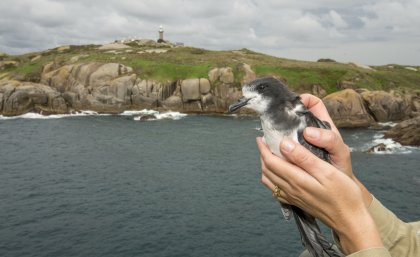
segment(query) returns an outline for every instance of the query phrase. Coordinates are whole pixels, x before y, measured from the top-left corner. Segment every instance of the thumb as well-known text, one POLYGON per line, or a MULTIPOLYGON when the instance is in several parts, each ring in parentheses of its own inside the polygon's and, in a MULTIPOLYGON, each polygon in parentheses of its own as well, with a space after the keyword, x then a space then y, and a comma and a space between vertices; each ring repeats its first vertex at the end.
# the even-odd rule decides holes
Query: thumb
POLYGON ((304 136, 307 141, 312 144, 318 147, 323 148, 329 153, 333 164, 334 165, 341 170, 351 177, 353 176, 352 172, 350 155, 350 151, 349 147, 345 144, 340 136, 335 132, 331 130, 324 129, 312 127, 307 127, 304 131, 304 136))

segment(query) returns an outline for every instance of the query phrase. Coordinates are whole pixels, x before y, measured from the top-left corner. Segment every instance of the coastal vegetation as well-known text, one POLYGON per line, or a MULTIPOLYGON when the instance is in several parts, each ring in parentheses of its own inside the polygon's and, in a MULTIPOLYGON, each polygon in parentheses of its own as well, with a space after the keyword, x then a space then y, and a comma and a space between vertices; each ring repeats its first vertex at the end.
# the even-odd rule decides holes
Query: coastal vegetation
MULTIPOLYGON (((15 116, 31 112, 46 114, 60 114, 88 110, 103 113, 120 113, 127 110, 149 109, 163 111, 177 111, 185 113, 226 113, 229 105, 237 101, 242 95, 241 86, 257 77, 266 76, 273 76, 285 82, 293 90, 299 93, 308 92, 321 97, 337 127, 367 127, 390 121, 395 122, 404 121, 396 132, 404 132, 403 135, 391 135, 399 142, 410 145, 419 145, 419 136, 403 136, 405 135, 419 135, 420 109, 420 67, 399 65, 370 66, 351 63, 341 63, 328 58, 320 59, 316 62, 300 61, 275 57, 245 49, 226 51, 214 51, 198 48, 174 45, 167 42, 159 43, 152 40, 131 40, 127 42, 118 41, 114 43, 102 45, 63 46, 43 51, 14 56, 0 53, 0 115, 15 116)), ((242 109, 239 114, 254 114, 242 109)))
POLYGON ((308 90, 314 85, 319 85, 329 94, 345 88, 365 88, 371 90, 413 90, 420 89, 420 67, 399 65, 394 64, 379 66, 368 66, 349 63, 340 63, 328 58, 321 59, 315 62, 293 60, 275 57, 245 49, 226 51, 212 51, 199 48, 180 46, 174 46, 167 44, 139 44, 135 42, 126 43, 127 48, 120 49, 102 50, 99 45, 64 46, 44 51, 14 56, 5 54, 1 56, 0 78, 15 79, 23 81, 39 82, 41 77, 42 69, 45 64, 53 62, 60 66, 69 63, 100 62, 117 62, 133 68, 133 72, 137 74, 143 79, 152 79, 158 81, 176 80, 181 79, 207 77, 208 72, 215 67, 231 67, 235 77, 235 82, 239 83, 243 75, 241 67, 243 63, 249 64, 258 76, 272 75, 281 78, 293 89, 303 91, 308 90))

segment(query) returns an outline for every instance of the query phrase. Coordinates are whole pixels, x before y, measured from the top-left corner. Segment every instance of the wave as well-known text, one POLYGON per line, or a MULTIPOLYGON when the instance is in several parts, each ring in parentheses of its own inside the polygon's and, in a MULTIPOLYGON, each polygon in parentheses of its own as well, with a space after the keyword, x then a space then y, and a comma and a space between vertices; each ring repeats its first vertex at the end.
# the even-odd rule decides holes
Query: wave
POLYGON ((126 116, 143 115, 153 115, 160 112, 153 110, 144 109, 142 110, 131 110, 125 111, 119 114, 119 115, 126 116))
POLYGON ((14 116, 6 116, 0 115, 0 120, 4 120, 23 119, 57 119, 70 117, 91 116, 108 116, 111 114, 100 114, 94 111, 86 110, 84 111, 76 112, 68 114, 61 114, 45 115, 38 113, 26 113, 22 115, 14 116))
MULTIPOLYGON (((126 116, 134 116, 133 120, 158 120, 167 119, 178 120, 183 118, 188 115, 178 112, 165 112, 161 113, 157 111, 145 109, 143 110, 135 110, 125 111, 117 115, 126 116)), ((0 120, 28 119, 56 119, 73 117, 90 116, 109 116, 113 114, 99 114, 98 112, 87 110, 83 110, 85 111, 76 112, 68 114, 64 114, 56 115, 58 114, 49 115, 45 115, 38 113, 27 113, 22 115, 16 116, 4 116, 0 115, 0 120)))
POLYGON ((145 110, 135 110, 125 111, 118 115, 127 116, 134 116, 133 120, 140 121, 146 121, 161 120, 165 119, 178 120, 183 118, 187 116, 188 115, 183 113, 177 112, 165 112, 161 113, 157 111, 153 110, 143 109, 145 110))
POLYGON ((370 153, 379 154, 407 154, 412 153, 412 151, 416 147, 404 146, 390 138, 383 138, 384 134, 382 133, 378 133, 373 136, 373 140, 365 145, 365 151, 369 151, 370 153))
POLYGON ((391 122, 378 122, 377 124, 381 126, 382 127, 394 127, 399 123, 391 122))

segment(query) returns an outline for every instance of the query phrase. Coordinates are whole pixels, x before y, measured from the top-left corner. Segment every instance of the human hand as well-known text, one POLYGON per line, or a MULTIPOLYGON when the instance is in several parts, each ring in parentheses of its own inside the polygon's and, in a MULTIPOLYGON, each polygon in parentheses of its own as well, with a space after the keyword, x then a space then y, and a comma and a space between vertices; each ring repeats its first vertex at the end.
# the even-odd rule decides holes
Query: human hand
POLYGON ((359 250, 382 245, 375 225, 363 201, 362 192, 356 183, 345 174, 330 164, 318 158, 308 150, 302 146, 290 140, 285 140, 281 145, 281 151, 286 160, 273 155, 267 146, 258 137, 257 144, 261 154, 263 178, 262 182, 274 192, 276 186, 281 187, 280 195, 281 201, 297 206, 312 215, 318 218, 333 229, 339 237, 342 247, 346 253, 351 253, 359 250))
POLYGON ((329 122, 331 126, 331 130, 309 127, 304 130, 304 137, 308 142, 317 146, 325 149, 329 153, 333 165, 353 179, 354 175, 353 176, 350 154, 350 150, 348 146, 344 143, 342 138, 339 132, 328 113, 326 108, 321 99, 312 95, 308 94, 301 94, 301 101, 318 119, 329 122))
POLYGON ((300 94, 301 102, 305 105, 307 109, 313 113, 317 118, 323 121, 327 121, 331 126, 331 129, 335 132, 341 137, 339 132, 332 120, 329 114, 327 109, 321 99, 313 95, 309 94, 300 94))
POLYGON ((321 148, 324 148, 329 154, 331 159, 331 163, 338 169, 347 175, 358 184, 363 194, 363 198, 366 206, 369 206, 373 198, 370 192, 366 188, 354 175, 352 168, 350 149, 344 142, 338 130, 334 124, 322 100, 315 96, 308 94, 301 94, 301 102, 318 118, 321 120, 329 122, 331 126, 331 130, 328 130, 319 128, 309 127, 304 130, 304 138, 310 143, 321 148))

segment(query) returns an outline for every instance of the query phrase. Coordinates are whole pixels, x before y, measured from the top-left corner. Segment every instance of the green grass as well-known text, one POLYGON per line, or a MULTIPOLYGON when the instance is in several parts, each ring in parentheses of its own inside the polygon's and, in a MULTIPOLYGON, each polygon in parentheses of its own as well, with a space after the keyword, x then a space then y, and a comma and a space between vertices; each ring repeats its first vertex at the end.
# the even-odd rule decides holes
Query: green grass
POLYGON ((126 49, 118 50, 119 54, 110 53, 98 50, 96 45, 71 46, 66 50, 60 51, 56 48, 38 53, 30 53, 18 56, 2 55, 2 60, 14 60, 19 62, 18 67, 10 67, 0 72, 0 78, 16 78, 22 80, 39 81, 43 65, 53 61, 61 65, 69 64, 72 57, 86 55, 80 58, 77 63, 96 61, 103 62, 116 62, 132 67, 134 72, 142 79, 151 79, 161 81, 207 77, 210 70, 217 67, 231 67, 234 73, 235 85, 239 86, 244 73, 242 66, 243 62, 249 64, 259 77, 264 76, 277 76, 283 78, 292 89, 309 90, 315 84, 322 86, 329 94, 338 90, 337 85, 342 81, 351 81, 356 87, 374 90, 420 90, 420 72, 407 70, 404 65, 376 66, 374 71, 359 68, 352 65, 334 62, 307 62, 274 57, 244 49, 233 51, 212 51, 204 49, 191 47, 159 48, 169 50, 164 53, 137 53, 151 48, 132 44, 131 52, 125 52, 126 49), (41 55, 40 59, 34 61, 30 60, 37 55, 41 55))
POLYGON ((26 81, 39 82, 42 70, 44 63, 39 61, 35 62, 32 62, 28 61, 30 62, 25 62, 15 68, 6 70, 13 75, 18 78, 21 78, 26 81))
POLYGON ((290 67, 274 66, 262 64, 254 67, 255 72, 260 75, 271 75, 278 76, 284 79, 289 86, 296 89, 300 88, 308 90, 312 85, 316 84, 321 86, 329 93, 336 91, 336 85, 340 79, 347 71, 343 69, 310 68, 302 67, 290 67))
POLYGON ((167 80, 173 80, 191 78, 198 78, 207 77, 208 72, 211 68, 211 65, 206 64, 198 65, 181 63, 163 62, 158 59, 143 59, 138 58, 134 59, 122 60, 121 62, 126 65, 133 68, 133 69, 141 78, 148 79, 153 79, 162 81, 167 80))

